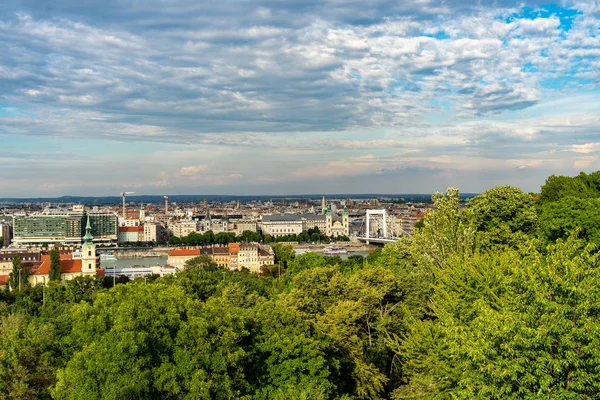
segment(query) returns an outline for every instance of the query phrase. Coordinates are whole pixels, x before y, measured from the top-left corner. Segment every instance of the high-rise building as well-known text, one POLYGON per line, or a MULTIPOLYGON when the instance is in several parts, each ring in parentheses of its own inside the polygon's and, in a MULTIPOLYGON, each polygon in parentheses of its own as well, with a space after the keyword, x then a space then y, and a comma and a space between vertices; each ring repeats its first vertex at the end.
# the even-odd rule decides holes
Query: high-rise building
POLYGON ((68 212, 68 213, 44 215, 45 214, 39 214, 23 217, 15 217, 13 231, 13 243, 18 246, 52 244, 56 243, 69 244, 80 244, 83 242, 84 230, 88 216, 91 222, 93 239, 95 243, 109 243, 117 241, 117 218, 116 214, 108 213, 78 213, 68 212))

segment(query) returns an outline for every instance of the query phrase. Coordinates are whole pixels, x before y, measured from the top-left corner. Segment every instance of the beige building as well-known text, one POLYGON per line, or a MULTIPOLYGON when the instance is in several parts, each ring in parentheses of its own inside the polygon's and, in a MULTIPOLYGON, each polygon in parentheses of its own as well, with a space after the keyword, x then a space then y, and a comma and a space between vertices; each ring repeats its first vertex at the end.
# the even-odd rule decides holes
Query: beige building
POLYGON ((275 237, 290 235, 297 235, 302 232, 311 229, 318 228, 321 233, 330 237, 349 236, 349 216, 345 207, 339 216, 337 213, 333 213, 329 204, 325 210, 325 214, 281 214, 267 215, 263 216, 261 224, 261 229, 264 235, 269 235, 275 237))
POLYGON ((253 272, 258 273, 262 265, 274 265, 274 254, 270 248, 264 248, 255 243, 231 243, 226 246, 205 247, 192 249, 177 249, 171 250, 168 254, 168 264, 179 269, 183 269, 187 261, 192 259, 201 255, 208 255, 215 263, 221 267, 236 270, 246 268, 253 272))
POLYGON ((199 256, 201 253, 200 249, 175 249, 168 252, 168 259, 167 264, 180 270, 184 268, 187 261, 199 256))
POLYGON ((182 220, 184 221, 179 221, 175 223, 171 226, 171 230, 173 235, 179 237, 183 237, 187 236, 191 233, 198 232, 198 222, 194 220, 182 220))
POLYGON ((253 220, 241 220, 236 222, 236 231, 237 235, 241 235, 244 231, 249 231, 256 232, 258 231, 257 222, 253 220))
POLYGON ((145 222, 143 226, 143 241, 146 242, 156 242, 157 240, 159 228, 158 230, 158 224, 149 222, 145 222))

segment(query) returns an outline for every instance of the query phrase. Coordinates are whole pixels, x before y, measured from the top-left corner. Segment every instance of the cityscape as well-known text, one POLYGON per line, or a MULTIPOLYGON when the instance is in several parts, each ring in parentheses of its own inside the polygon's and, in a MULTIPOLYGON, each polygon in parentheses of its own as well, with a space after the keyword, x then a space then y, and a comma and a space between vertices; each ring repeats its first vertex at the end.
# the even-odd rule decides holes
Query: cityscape
POLYGON ((121 204, 87 206, 76 203, 27 202, 9 201, 0 204, 0 224, 2 235, 0 282, 6 289, 14 260, 18 255, 28 269, 29 283, 33 285, 49 283, 49 251, 53 248, 59 249, 61 256, 62 280, 91 275, 136 278, 143 276, 171 274, 184 268, 186 261, 202 254, 208 255, 220 266, 232 270, 245 269, 255 273, 275 264, 274 252, 269 244, 283 243, 294 246, 295 253, 315 252, 329 254, 357 253, 365 255, 375 247, 411 234, 417 224, 431 207, 430 201, 408 201, 403 197, 361 198, 317 198, 253 200, 247 202, 238 200, 192 203, 170 202, 167 195, 161 203, 136 203, 123 192, 121 204), (91 269, 86 259, 84 246, 88 232, 91 238, 88 244, 93 260, 91 269), (128 262, 130 266, 117 268, 117 260, 128 262))
POLYGON ((246 0, 2 0, 0 8, 0 400, 433 400, 600 399, 600 0, 368 0, 246 0))

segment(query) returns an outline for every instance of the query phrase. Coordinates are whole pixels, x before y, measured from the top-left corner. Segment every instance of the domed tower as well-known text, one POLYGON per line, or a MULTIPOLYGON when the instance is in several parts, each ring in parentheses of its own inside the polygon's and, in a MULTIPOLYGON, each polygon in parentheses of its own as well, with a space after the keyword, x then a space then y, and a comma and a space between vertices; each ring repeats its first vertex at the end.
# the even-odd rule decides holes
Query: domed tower
POLYGON ((93 242, 93 237, 91 231, 91 224, 89 215, 87 216, 86 233, 84 237, 83 236, 84 242, 82 248, 82 273, 88 275, 96 275, 96 246, 93 242))

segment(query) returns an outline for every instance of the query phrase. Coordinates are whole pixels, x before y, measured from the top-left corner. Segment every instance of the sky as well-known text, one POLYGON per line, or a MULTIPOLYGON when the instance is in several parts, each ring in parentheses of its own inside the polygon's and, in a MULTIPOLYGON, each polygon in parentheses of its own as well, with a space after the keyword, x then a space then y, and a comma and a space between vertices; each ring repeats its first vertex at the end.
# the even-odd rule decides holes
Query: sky
POLYGON ((116 195, 123 190, 143 194, 196 194, 431 193, 455 186, 463 192, 479 192, 504 183, 536 192, 550 174, 571 175, 600 169, 600 1, 537 2, 446 0, 296 0, 222 0, 215 2, 192 0, 52 0, 4 0, 0 12, 0 197, 83 195, 116 195))

